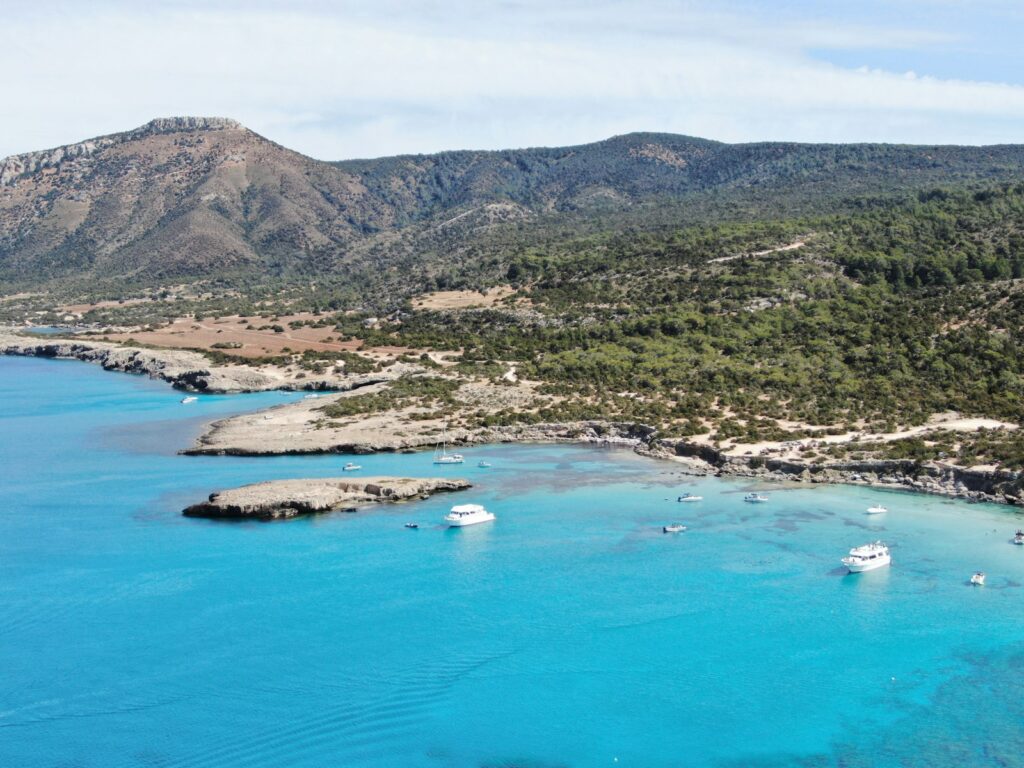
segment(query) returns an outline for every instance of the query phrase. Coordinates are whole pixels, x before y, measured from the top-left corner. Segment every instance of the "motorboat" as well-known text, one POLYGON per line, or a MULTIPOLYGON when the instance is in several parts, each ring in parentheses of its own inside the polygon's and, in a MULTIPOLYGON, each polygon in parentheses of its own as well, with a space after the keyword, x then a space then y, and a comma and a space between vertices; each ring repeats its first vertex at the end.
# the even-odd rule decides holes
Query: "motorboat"
POLYGON ((842 558, 841 563, 852 573, 859 573, 891 565, 891 557, 888 547, 880 541, 875 542, 867 544, 851 549, 847 557, 842 558))
POLYGON ((677 502, 687 503, 694 502, 699 502, 703 500, 703 496, 696 495, 689 493, 685 493, 677 498, 677 502))
POLYGON ((349 462, 344 465, 343 470, 347 472, 356 471, 362 469, 361 465, 354 464, 356 463, 349 462))
POLYGON ((404 527, 410 529, 418 529, 419 527, 418 523, 412 522, 408 522, 404 524, 404 527))
POLYGON ((870 515, 887 513, 888 509, 881 505, 875 505, 866 509, 866 513, 870 515))
POLYGON ((442 441, 435 449, 433 461, 434 465, 446 465, 461 464, 465 461, 463 455, 456 453, 449 454, 446 449, 446 424, 444 428, 442 441))
POLYGON ((970 579, 970 583, 975 586, 984 586, 985 584, 986 574, 983 572, 975 572, 970 579))
POLYGON ((667 534, 674 533, 678 533, 683 532, 687 530, 687 526, 680 524, 673 524, 669 525, 663 526, 663 533, 667 534))
POLYGON ((451 527, 462 527, 492 521, 496 519, 495 515, 485 509, 482 505, 474 504, 455 505, 450 510, 449 514, 444 517, 444 521, 451 527))
POLYGON ((1017 545, 1024 545, 1024 530, 1018 529, 1015 534, 1013 539, 1013 543, 1017 545))
POLYGON ((189 404, 197 401, 199 399, 195 396, 186 396, 180 400, 180 404, 189 404))
POLYGON ((493 465, 489 462, 485 461, 479 461, 477 466, 480 468, 489 468, 493 465))
POLYGON ((744 502, 753 503, 764 503, 768 501, 768 497, 762 494, 752 492, 744 496, 744 502))
POLYGON ((315 399, 319 398, 319 395, 314 393, 310 393, 312 394, 306 394, 303 399, 315 399))

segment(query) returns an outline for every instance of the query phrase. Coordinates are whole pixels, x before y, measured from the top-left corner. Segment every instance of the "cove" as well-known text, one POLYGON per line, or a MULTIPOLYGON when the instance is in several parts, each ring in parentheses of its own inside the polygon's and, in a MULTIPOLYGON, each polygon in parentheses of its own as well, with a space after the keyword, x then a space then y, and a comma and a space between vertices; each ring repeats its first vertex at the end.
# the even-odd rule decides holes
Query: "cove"
POLYGON ((452 497, 281 522, 228 524, 180 517, 181 509, 216 489, 266 479, 338 475, 347 457, 188 457, 176 455, 209 419, 301 398, 295 392, 203 397, 190 406, 164 384, 71 362, 0 358, 0 766, 373 766, 463 768, 586 766, 983 766, 1020 764, 1024 748, 1024 548, 1008 544, 1023 516, 1011 508, 850 487, 758 486, 770 503, 743 504, 749 482, 681 476, 672 464, 585 446, 473 446, 463 467, 435 467, 427 454, 359 456, 363 474, 466 477, 476 485, 457 500, 486 504, 498 521, 458 531, 440 527, 452 497), (848 548, 877 538, 893 547, 893 568, 849 577, 837 566, 848 548), (663 536, 661 525, 678 520, 690 526, 684 535, 663 536), (971 571, 990 574, 984 589, 966 585, 971 571), (674 503, 683 490, 703 495, 701 504, 674 503), (891 509, 880 519, 863 514, 875 502, 891 509))

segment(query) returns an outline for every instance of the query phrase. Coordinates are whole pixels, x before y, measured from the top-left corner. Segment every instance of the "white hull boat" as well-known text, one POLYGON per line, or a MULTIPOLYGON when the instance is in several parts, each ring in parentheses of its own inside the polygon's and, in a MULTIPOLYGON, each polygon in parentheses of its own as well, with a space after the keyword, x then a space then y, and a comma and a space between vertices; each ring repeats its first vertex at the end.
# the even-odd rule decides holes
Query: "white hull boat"
POLYGON ((972 575, 970 579, 970 583, 975 586, 984 586, 986 577, 985 573, 981 572, 977 572, 972 575))
POLYGON ((343 471, 349 472, 354 471, 360 470, 362 466, 352 463, 348 463, 343 467, 343 471))
POLYGON ((876 506, 869 507, 866 511, 867 514, 872 515, 879 514, 883 514, 888 512, 887 508, 881 505, 874 505, 876 506))
POLYGON ((182 398, 180 402, 182 404, 189 404, 197 401, 199 399, 195 396, 187 396, 182 398))
POLYGON ((663 526, 663 533, 667 534, 684 532, 687 529, 685 525, 679 524, 674 524, 670 525, 663 526))
POLYGON ((699 502, 703 500, 702 496, 695 495, 688 493, 678 496, 677 501, 681 503, 690 503, 699 502))
POLYGON ((764 495, 757 493, 752 493, 745 495, 743 500, 748 503, 765 503, 768 501, 768 497, 764 495))
POLYGON ((1018 530, 1015 534, 1013 540, 1013 544, 1018 545, 1024 545, 1024 530, 1018 530))
POLYGON ((452 507, 449 514, 444 517, 444 521, 451 527, 462 527, 492 521, 496 519, 494 514, 486 510, 483 506, 476 504, 466 504, 462 505, 457 505, 452 507))
POLYGON ((888 566, 891 564, 891 557, 888 547, 879 541, 851 549, 847 557, 842 558, 841 562, 847 568, 850 573, 860 573, 888 566))
POLYGON ((433 463, 436 465, 449 465, 462 464, 465 458, 460 454, 455 453, 449 454, 446 449, 446 425, 445 425, 442 442, 435 448, 433 463))

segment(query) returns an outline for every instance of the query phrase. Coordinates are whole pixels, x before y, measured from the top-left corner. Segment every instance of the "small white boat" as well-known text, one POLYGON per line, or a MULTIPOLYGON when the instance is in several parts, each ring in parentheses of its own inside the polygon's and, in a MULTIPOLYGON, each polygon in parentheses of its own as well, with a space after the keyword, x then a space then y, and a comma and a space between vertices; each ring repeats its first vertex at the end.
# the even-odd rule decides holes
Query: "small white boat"
POLYGON ((485 461, 480 461, 477 466, 480 468, 488 468, 492 466, 493 465, 489 462, 485 461))
POLYGON ((418 529, 419 527, 418 523, 413 522, 409 522, 404 524, 404 527, 408 529, 418 529))
POLYGON ((764 503, 768 501, 768 497, 762 494, 753 492, 744 496, 744 502, 753 503, 764 503))
POLYGON ((880 541, 875 542, 867 544, 851 549, 847 557, 842 558, 841 563, 852 573, 859 573, 891 565, 891 557, 888 547, 880 541))
POLYGON ((462 505, 457 505, 452 507, 449 514, 444 517, 444 521, 448 523, 450 527, 462 527, 475 524, 492 521, 496 519, 495 515, 486 510, 482 505, 474 504, 466 504, 462 505))
POLYGON ((669 525, 663 526, 663 533, 669 534, 670 533, 678 533, 683 532, 687 530, 687 526, 680 524, 673 524, 669 525))
POLYGON ((361 465, 356 464, 351 462, 344 464, 343 471, 349 472, 352 471, 356 471, 362 469, 361 465))
POLYGON ((319 394, 311 393, 313 394, 308 394, 304 396, 304 399, 315 399, 319 398, 319 394))
POLYGON ((199 399, 195 396, 186 396, 180 400, 180 404, 189 404, 194 402, 199 399))
POLYGON ((677 502, 688 503, 695 502, 699 502, 703 500, 703 496, 696 495, 689 493, 685 493, 677 498, 677 502))
POLYGON ((970 583, 975 586, 984 586, 985 582, 986 576, 984 572, 975 572, 970 579, 970 583))
POLYGON ((866 509, 866 513, 870 515, 887 513, 888 509, 881 505, 875 505, 866 509))
POLYGON ((443 431, 443 437, 442 441, 435 449, 433 463, 436 465, 446 465, 461 464, 465 461, 463 455, 456 453, 449 454, 446 449, 446 424, 443 431))
POLYGON ((1018 529, 1015 534, 1013 540, 1014 545, 1024 545, 1024 530, 1018 529))

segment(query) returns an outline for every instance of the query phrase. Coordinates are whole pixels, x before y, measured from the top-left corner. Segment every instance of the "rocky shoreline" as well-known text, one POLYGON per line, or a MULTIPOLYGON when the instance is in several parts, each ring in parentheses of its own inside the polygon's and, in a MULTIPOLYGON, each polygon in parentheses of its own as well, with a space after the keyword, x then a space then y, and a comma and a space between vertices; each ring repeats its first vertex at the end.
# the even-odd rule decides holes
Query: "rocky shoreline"
POLYGON ((678 459, 701 462, 706 466, 705 474, 754 478, 758 480, 862 485, 870 487, 902 490, 954 497, 976 502, 987 502, 1024 506, 1024 473, 1002 470, 976 470, 939 462, 918 462, 907 460, 872 459, 858 461, 806 462, 767 457, 729 456, 711 447, 682 439, 655 439, 646 444, 637 446, 637 452, 657 458, 678 459))
POLYGON ((347 508, 352 509, 374 503, 391 503, 425 498, 440 492, 460 491, 471 487, 470 483, 462 479, 370 477, 353 480, 346 478, 293 479, 269 481, 211 493, 206 501, 186 507, 181 514, 191 517, 240 520, 245 519, 268 520, 283 519, 347 508))
MULTIPOLYGON (((477 430, 453 430, 448 433, 450 443, 463 446, 492 443, 570 443, 625 447, 652 458, 675 461, 689 474, 728 477, 747 477, 761 481, 848 484, 928 493, 976 501, 1024 506, 1024 474, 1005 470, 983 471, 943 463, 880 459, 859 461, 805 462, 758 456, 731 456, 710 446, 681 438, 660 438, 655 427, 627 422, 581 421, 576 422, 496 427, 477 430)), ((434 447, 437 435, 397 436, 393 434, 376 434, 364 441, 334 443, 314 441, 287 446, 287 436, 280 441, 255 439, 260 429, 237 444, 223 438, 239 438, 230 432, 231 418, 214 424, 186 453, 196 455, 230 455, 253 456, 287 454, 409 452, 434 447)))
MULTIPOLYGON (((1024 473, 1004 470, 978 470, 944 463, 877 459, 823 462, 801 461, 763 456, 735 456, 684 438, 661 438, 651 425, 593 420, 448 431, 449 441, 455 445, 495 443, 575 443, 627 447, 642 455, 677 462, 688 474, 745 477, 766 481, 848 484, 928 493, 976 501, 1024 506, 1024 473)), ((384 416, 364 418, 357 427, 345 430, 318 429, 314 423, 315 411, 326 401, 322 398, 213 422, 184 454, 257 456, 341 453, 411 452, 435 446, 439 436, 431 427, 419 431, 399 429, 384 416)), ((339 381, 307 380, 300 385, 245 366, 215 366, 196 352, 134 348, 105 342, 28 338, 0 328, 0 354, 75 359, 99 364, 108 370, 150 375, 183 390, 216 393, 234 393, 280 389, 349 390, 376 384, 393 377, 355 376, 339 381)))
POLYGON ((183 350, 144 348, 92 340, 32 338, 0 328, 0 355, 24 356, 76 360, 101 365, 105 370, 142 375, 161 380, 180 390, 216 394, 232 394, 278 390, 345 391, 389 380, 391 375, 373 375, 295 380, 243 365, 215 365, 200 353, 183 350))

